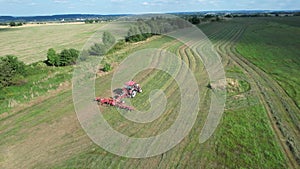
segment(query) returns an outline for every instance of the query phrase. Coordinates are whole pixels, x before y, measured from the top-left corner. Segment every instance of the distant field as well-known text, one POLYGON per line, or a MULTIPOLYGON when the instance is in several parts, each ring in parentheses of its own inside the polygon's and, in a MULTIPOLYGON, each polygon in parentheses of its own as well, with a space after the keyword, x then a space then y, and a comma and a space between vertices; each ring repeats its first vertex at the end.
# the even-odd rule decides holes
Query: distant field
MULTIPOLYGON (((71 90, 66 89, 53 96, 15 113, 9 114, 0 119, 0 168, 41 168, 173 168, 299 168, 300 162, 298 160, 300 140, 299 117, 300 112, 296 104, 298 98, 288 93, 290 89, 298 90, 298 73, 300 68, 291 62, 299 63, 297 58, 299 42, 296 36, 299 32, 299 26, 293 23, 299 18, 293 18, 239 18, 223 22, 216 22, 199 26, 211 40, 216 50, 222 58, 228 82, 228 92, 226 105, 222 120, 214 134, 206 143, 199 144, 199 134, 206 118, 210 99, 210 90, 207 86, 208 78, 202 63, 185 45, 171 38, 165 37, 155 37, 144 43, 130 44, 120 51, 109 56, 110 61, 119 62, 131 53, 141 49, 150 48, 159 48, 168 50, 184 60, 197 77, 201 100, 200 110, 194 126, 188 136, 174 148, 164 154, 144 159, 133 159, 121 157, 107 152, 93 143, 82 130, 74 112, 71 90), (286 82, 293 81, 288 89, 278 78, 286 78, 286 82), (290 70, 295 74, 286 74, 286 70, 290 70), (276 71, 276 76, 272 73, 276 71)), ((129 121, 123 117, 112 107, 100 107, 105 118, 113 128, 125 134, 136 137, 145 137, 155 135, 165 130, 174 122, 180 105, 178 86, 171 77, 161 71, 155 70, 146 70, 135 77, 144 88, 144 92, 133 99, 133 105, 140 110, 149 108, 148 100, 150 91, 157 88, 163 89, 168 99, 168 103, 164 114, 156 120, 148 124, 140 124, 129 121)), ((109 96, 111 73, 96 80, 96 96, 109 96)), ((91 25, 80 25, 83 30, 85 26, 90 28, 89 35, 93 30, 91 25)), ((10 30, 7 32, 20 31, 28 31, 26 27, 19 30, 10 30)), ((49 33, 44 39, 52 38, 49 33)))
POLYGON ((2 56, 10 54, 15 55, 23 61, 27 63, 31 63, 42 60, 45 60, 47 51, 49 48, 53 48, 58 51, 59 51, 65 48, 74 48, 80 50, 91 35, 92 35, 103 25, 99 24, 63 24, 59 25, 51 25, 31 26, 27 26, 16 28, 0 28, 0 37, 1 41, 0 44, 1 48, 0 52, 0 56, 2 56))

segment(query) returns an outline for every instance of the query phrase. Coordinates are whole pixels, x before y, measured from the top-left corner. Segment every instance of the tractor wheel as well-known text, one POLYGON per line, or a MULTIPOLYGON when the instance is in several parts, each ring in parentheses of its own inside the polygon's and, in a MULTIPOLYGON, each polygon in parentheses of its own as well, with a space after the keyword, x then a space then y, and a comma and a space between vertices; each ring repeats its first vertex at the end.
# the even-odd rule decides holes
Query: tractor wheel
POLYGON ((136 96, 137 92, 138 91, 133 90, 135 91, 132 91, 131 96, 131 98, 134 98, 136 96))

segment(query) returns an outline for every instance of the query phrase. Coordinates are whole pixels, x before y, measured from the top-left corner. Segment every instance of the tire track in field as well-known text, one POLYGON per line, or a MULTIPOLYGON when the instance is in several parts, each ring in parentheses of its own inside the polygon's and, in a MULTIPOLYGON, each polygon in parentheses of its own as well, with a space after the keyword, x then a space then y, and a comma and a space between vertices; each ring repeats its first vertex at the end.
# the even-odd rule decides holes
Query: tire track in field
POLYGON ((245 30, 246 30, 247 26, 243 26, 238 29, 232 38, 228 39, 228 43, 221 43, 216 45, 216 49, 222 57, 227 57, 239 66, 247 75, 251 81, 251 86, 255 88, 260 99, 265 108, 275 134, 276 134, 277 139, 285 153, 289 163, 288 163, 291 168, 297 168, 298 165, 296 160, 297 156, 288 144, 289 137, 291 136, 295 138, 299 140, 299 137, 297 138, 297 126, 294 119, 294 124, 289 124, 288 121, 293 119, 296 116, 285 107, 292 107, 295 109, 294 105, 289 102, 283 101, 287 98, 290 99, 286 94, 282 88, 280 88, 278 84, 265 73, 247 60, 238 53, 235 48, 235 45, 245 30), (289 128, 285 131, 289 133, 288 136, 282 132, 282 126, 279 122, 281 118, 283 125, 289 128), (279 119, 274 116, 274 114, 282 114, 279 119), (285 114, 289 115, 289 119, 284 117, 285 114))

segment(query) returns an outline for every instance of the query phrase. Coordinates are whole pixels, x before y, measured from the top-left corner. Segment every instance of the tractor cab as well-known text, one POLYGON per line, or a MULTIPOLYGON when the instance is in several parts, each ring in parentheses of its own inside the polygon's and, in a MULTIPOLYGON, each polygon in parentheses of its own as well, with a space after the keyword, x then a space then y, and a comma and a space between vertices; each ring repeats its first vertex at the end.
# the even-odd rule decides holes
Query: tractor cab
POLYGON ((125 82, 126 88, 130 97, 132 98, 136 96, 137 92, 140 93, 142 93, 142 89, 139 84, 133 81, 130 81, 126 83, 125 82))

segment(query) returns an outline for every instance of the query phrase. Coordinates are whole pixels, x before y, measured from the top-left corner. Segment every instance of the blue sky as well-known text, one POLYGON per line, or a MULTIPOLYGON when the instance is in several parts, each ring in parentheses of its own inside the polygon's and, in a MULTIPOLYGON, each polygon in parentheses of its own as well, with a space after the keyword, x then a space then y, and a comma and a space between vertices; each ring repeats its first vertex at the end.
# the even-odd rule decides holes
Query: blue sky
POLYGON ((258 9, 281 10, 300 10, 300 0, 0 0, 0 15, 26 16, 35 15, 41 15, 75 13, 108 14, 124 14, 131 13, 135 14, 140 13, 153 13, 176 12, 196 11, 217 10, 254 10, 258 9))

